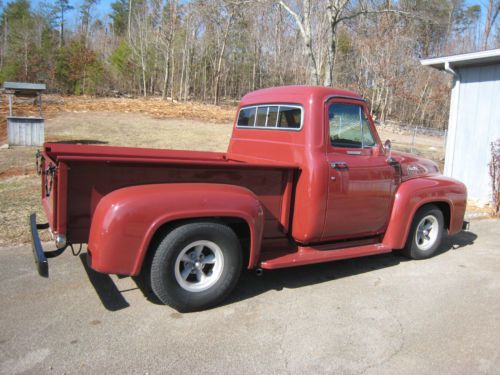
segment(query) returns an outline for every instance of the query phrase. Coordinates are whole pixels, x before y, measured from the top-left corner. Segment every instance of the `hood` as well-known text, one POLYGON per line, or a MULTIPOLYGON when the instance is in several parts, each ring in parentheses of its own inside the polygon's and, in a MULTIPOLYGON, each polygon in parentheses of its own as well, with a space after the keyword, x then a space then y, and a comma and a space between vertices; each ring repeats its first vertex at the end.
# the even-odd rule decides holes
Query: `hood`
POLYGON ((440 174, 438 165, 434 162, 428 159, 422 158, 412 154, 396 151, 392 151, 391 156, 401 165, 402 181, 405 181, 410 179, 440 174))

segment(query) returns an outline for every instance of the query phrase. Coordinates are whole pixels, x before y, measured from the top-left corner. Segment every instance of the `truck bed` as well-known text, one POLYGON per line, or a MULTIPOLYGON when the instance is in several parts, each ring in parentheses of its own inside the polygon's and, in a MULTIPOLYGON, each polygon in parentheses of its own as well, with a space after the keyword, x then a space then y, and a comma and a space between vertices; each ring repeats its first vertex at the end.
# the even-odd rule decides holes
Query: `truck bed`
POLYGON ((42 203, 52 230, 59 234, 64 234, 70 243, 87 243, 92 216, 97 205, 102 197, 114 190, 135 185, 184 182, 223 183, 246 187, 257 195, 264 206, 265 214, 264 238, 283 238, 289 229, 290 217, 290 209, 293 186, 293 176, 298 170, 297 166, 265 161, 247 161, 230 159, 225 153, 150 149, 123 147, 77 145, 46 143, 42 155, 42 170, 47 171, 50 166, 56 167, 53 173, 42 173, 42 203))

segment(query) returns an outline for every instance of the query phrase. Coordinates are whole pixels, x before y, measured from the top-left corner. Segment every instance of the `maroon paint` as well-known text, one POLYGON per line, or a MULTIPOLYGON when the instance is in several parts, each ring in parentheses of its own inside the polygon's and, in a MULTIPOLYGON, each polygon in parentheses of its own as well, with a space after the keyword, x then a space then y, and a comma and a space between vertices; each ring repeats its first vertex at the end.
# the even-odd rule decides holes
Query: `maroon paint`
POLYGON ((198 183, 194 184, 156 184, 135 186, 116 190, 103 197, 99 202, 94 213, 88 246, 91 255, 90 265, 96 270, 102 272, 135 275, 139 273, 145 255, 152 237, 162 225, 176 220, 206 217, 224 217, 239 218, 245 221, 251 230, 250 247, 250 267, 254 267, 256 259, 259 260, 263 227, 263 209, 257 196, 246 188, 231 185, 198 183))
POLYGON ((404 246, 411 223, 412 221, 404 218, 412 218, 416 211, 425 204, 432 203, 444 203, 448 205, 450 210, 450 222, 446 223, 448 226, 448 232, 451 236, 461 230, 466 206, 466 188, 464 184, 453 179, 442 176, 433 176, 431 177, 415 178, 402 183, 397 192, 391 214, 390 223, 384 236, 383 243, 387 246, 394 249, 398 249, 404 246))
POLYGON ((320 87, 297 86, 266 89, 251 93, 242 98, 240 105, 284 103, 300 105, 303 109, 303 125, 301 130, 242 129, 235 126, 227 153, 162 150, 119 147, 46 144, 43 152, 45 169, 51 162, 58 166, 51 195, 47 197, 42 187, 43 205, 51 227, 56 233, 65 234, 71 243, 88 242, 92 268, 102 272, 125 274, 136 274, 140 272, 144 256, 156 231, 164 224, 180 219, 230 217, 245 220, 251 233, 249 268, 260 266, 271 269, 381 253, 403 247, 414 213, 424 204, 434 202, 448 205, 450 212, 449 233, 456 233, 462 226, 466 197, 465 185, 441 176, 433 162, 407 154, 393 152, 392 156, 401 166, 401 175, 390 165, 364 101, 353 92, 320 87), (333 102, 360 104, 366 113, 377 143, 376 147, 361 150, 359 155, 350 154, 348 149, 331 147, 328 133, 328 105, 333 102), (341 161, 348 163, 348 170, 331 169, 330 162, 341 161))

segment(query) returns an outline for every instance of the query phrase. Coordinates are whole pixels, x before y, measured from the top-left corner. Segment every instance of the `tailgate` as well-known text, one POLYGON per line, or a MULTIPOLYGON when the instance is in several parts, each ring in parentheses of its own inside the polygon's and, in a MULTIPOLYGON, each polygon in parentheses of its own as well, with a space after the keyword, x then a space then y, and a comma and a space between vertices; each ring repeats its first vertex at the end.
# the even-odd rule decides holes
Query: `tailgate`
POLYGON ((37 155, 37 168, 38 172, 41 176, 41 195, 42 205, 48 221, 50 228, 54 234, 66 236, 66 200, 67 166, 65 163, 54 161, 47 153, 45 149, 37 155))

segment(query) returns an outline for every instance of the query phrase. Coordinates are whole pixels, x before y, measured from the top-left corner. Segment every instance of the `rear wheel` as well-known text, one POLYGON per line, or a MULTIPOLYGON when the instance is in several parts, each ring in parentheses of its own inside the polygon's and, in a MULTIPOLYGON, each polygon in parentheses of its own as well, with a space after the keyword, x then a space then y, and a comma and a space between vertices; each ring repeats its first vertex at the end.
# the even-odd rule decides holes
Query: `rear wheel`
POLYGON ((444 228, 444 218, 440 209, 434 205, 426 205, 417 211, 414 217, 412 224, 403 253, 408 257, 412 259, 424 259, 432 256, 440 246, 444 228))
POLYGON ((166 235, 157 248, 152 258, 150 277, 152 290, 161 301, 182 312, 195 311, 210 307, 219 303, 226 298, 235 286, 239 278, 242 266, 242 250, 238 239, 232 229, 222 224, 210 222, 197 222, 186 224, 176 228, 166 235))

